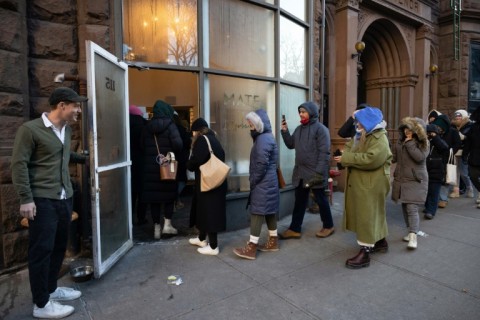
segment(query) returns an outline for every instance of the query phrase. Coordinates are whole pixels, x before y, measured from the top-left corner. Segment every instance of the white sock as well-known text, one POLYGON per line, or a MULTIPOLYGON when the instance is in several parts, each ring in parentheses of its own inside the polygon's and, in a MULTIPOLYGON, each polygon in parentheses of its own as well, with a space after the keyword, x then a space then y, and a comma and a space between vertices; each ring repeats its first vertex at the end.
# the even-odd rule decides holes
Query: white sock
POLYGON ((269 231, 269 236, 272 237, 277 237, 278 235, 277 229, 273 230, 269 230, 268 233, 269 231))
POLYGON ((250 241, 248 242, 251 242, 255 244, 258 244, 259 238, 260 237, 257 237, 250 235, 250 241))

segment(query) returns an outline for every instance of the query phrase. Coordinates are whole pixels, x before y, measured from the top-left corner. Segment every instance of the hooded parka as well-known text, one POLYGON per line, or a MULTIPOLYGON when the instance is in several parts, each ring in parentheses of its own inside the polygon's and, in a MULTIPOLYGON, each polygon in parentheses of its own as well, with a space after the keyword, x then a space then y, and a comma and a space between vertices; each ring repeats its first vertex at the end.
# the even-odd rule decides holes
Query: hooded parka
POLYGON ((305 183, 321 175, 323 178, 323 183, 317 184, 311 187, 315 189, 326 188, 328 184, 328 177, 330 154, 330 148, 331 144, 329 131, 324 125, 319 122, 318 116, 318 106, 313 102, 306 102, 299 106, 299 108, 304 108, 308 113, 310 117, 308 124, 298 125, 291 136, 289 130, 280 131, 285 144, 290 149, 295 149, 295 164, 292 176, 292 186, 297 187, 302 180, 305 183))
POLYGON ((255 127, 254 138, 254 143, 251 150, 250 157, 249 173, 250 189, 250 214, 264 215, 275 214, 279 212, 279 193, 278 180, 276 170, 278 159, 278 148, 275 139, 273 135, 270 121, 265 110, 261 109, 247 115, 247 119, 251 121, 255 127))
POLYGON ((429 145, 425 129, 423 120, 417 118, 407 117, 402 120, 399 129, 399 138, 393 149, 393 163, 396 163, 394 174, 394 179, 392 189, 392 200, 396 202, 416 204, 424 204, 427 195, 428 187, 428 176, 426 164, 426 160, 429 153, 429 145), (405 143, 405 138, 404 129, 407 128, 413 132, 413 138, 405 143))

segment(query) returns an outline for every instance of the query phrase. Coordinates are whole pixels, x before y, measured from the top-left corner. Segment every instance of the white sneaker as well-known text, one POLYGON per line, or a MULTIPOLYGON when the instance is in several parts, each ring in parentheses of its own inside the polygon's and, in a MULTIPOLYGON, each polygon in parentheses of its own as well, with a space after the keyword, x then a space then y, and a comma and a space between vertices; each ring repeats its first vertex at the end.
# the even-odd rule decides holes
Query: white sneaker
POLYGON ((159 240, 161 237, 161 228, 160 224, 154 224, 154 238, 155 240, 159 240))
POLYGON ((402 238, 403 241, 408 242, 409 242, 409 234, 408 234, 402 238))
POLYGON ((476 203, 479 204, 480 204, 480 193, 477 199, 476 198, 476 203))
POLYGON ((407 247, 409 249, 416 249, 417 247, 417 235, 414 233, 409 233, 409 241, 407 247))
POLYGON ((466 196, 468 198, 474 198, 474 194, 473 187, 471 187, 467 189, 466 196))
POLYGON ((162 232, 164 234, 177 234, 178 232, 179 231, 172 226, 170 225, 164 225, 162 232))
POLYGON ((74 312, 74 307, 67 305, 63 305, 54 301, 50 301, 42 308, 37 307, 37 305, 34 305, 33 310, 33 317, 37 318, 50 319, 58 319, 66 317, 70 315, 74 312))
POLYGON ((78 299, 83 294, 79 291, 71 288, 65 287, 57 287, 57 288, 54 292, 50 294, 50 300, 59 301, 68 301, 78 299))
POLYGON ((210 245, 207 245, 207 246, 200 248, 197 249, 198 252, 205 255, 218 255, 219 253, 219 249, 218 247, 214 249, 211 248, 210 245))
POLYGON ((207 241, 205 240, 201 241, 198 237, 194 238, 190 238, 189 241, 190 244, 198 246, 202 248, 207 246, 207 241))

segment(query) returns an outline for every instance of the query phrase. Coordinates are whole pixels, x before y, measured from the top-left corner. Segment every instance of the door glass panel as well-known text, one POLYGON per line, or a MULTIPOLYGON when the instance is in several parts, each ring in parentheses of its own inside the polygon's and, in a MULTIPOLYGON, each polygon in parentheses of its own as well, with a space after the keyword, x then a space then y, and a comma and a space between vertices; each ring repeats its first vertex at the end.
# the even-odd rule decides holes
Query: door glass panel
POLYGON ((280 0, 280 7, 295 16, 304 21, 305 21, 306 15, 305 5, 305 0, 280 0))
POLYGON ((211 0, 209 9, 210 29, 209 37, 210 45, 210 54, 209 67, 217 69, 232 71, 265 76, 274 76, 274 11, 239 1, 225 0, 211 0))
POLYGON ((271 121, 273 133, 277 133, 274 119, 275 111, 275 87, 273 83, 261 81, 241 79, 222 76, 216 76, 210 75, 210 121, 211 127, 219 136, 221 142, 226 154, 226 162, 232 169, 228 179, 229 192, 249 191, 249 163, 250 151, 253 143, 250 134, 249 126, 245 119, 246 114, 251 111, 261 108, 266 110, 271 121))
POLYGON ((304 28, 293 22, 281 16, 280 21, 280 75, 283 79, 301 84, 306 84, 306 32, 304 28))
POLYGON ((96 104, 97 130, 97 137, 99 153, 98 156, 98 165, 101 166, 127 161, 127 138, 125 129, 127 125, 123 109, 121 109, 124 103, 124 98, 123 94, 112 94, 115 92, 126 92, 125 83, 117 79, 123 79, 124 70, 113 65, 100 55, 96 54, 95 59, 97 73, 107 75, 104 77, 96 77, 95 82, 96 88, 104 88, 106 92, 113 92, 107 95, 99 94, 96 97, 96 104))
POLYGON ((184 66, 196 66, 198 62, 197 13, 197 0, 124 0, 123 33, 124 42, 123 49, 124 60, 135 61, 184 66))
POLYGON ((102 240, 101 251, 102 262, 108 259, 118 248, 122 246, 129 237, 128 204, 127 183, 127 167, 119 168, 99 173, 99 185, 101 190, 100 195, 100 236, 102 240), (115 186, 114 190, 108 186, 115 186))
MULTIPOLYGON (((298 112, 298 108, 302 103, 306 101, 307 94, 307 90, 300 89, 285 85, 280 85, 280 113, 285 115, 289 131, 292 135, 297 126, 300 124, 300 120, 298 112)), ((283 138, 279 138, 280 163, 286 183, 291 184, 293 169, 295 162, 295 151, 287 148, 283 142, 283 138)))

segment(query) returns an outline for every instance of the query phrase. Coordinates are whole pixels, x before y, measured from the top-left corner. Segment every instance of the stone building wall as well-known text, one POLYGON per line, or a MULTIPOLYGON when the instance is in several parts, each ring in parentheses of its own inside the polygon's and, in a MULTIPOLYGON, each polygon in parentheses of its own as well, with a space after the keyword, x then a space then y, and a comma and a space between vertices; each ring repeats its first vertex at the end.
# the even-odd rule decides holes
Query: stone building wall
MULTIPOLYGON (((98 1, 94 0, 79 1, 73 0, 34 0, 30 1, 12 0, 5 0, 0 2, 0 84, 0 265, 0 273, 25 265, 27 254, 28 230, 20 226, 19 203, 11 180, 10 162, 15 132, 23 122, 39 117, 43 111, 49 111, 48 98, 51 91, 57 86, 68 86, 78 91, 79 87, 77 82, 54 83, 54 77, 58 74, 77 75, 84 79, 86 74, 85 57, 85 40, 92 40, 109 51, 113 51, 114 41, 110 36, 113 32, 114 23, 111 8, 113 0, 98 1)), ((75 130, 72 145, 78 149, 80 142, 80 132, 78 124, 73 126, 75 130)), ((70 170, 74 180, 77 175, 76 167, 72 166, 70 170)))

